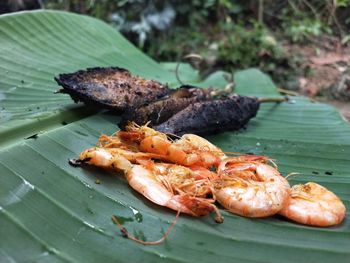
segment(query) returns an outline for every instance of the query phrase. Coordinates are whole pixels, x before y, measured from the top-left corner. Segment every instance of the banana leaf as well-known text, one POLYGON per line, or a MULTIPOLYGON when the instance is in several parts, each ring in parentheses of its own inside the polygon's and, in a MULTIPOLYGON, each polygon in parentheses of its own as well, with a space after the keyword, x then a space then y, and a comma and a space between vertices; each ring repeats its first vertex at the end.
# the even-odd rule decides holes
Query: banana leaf
MULTIPOLYGON (((98 20, 89 17, 56 11, 35 11, 0 16, 0 238, 0 262, 246 262, 350 262, 350 228, 349 213, 341 225, 328 228, 317 228, 293 223, 279 216, 261 219, 246 218, 234 215, 222 210, 225 220, 223 224, 215 224, 212 216, 197 218, 181 215, 175 227, 165 242, 157 246, 144 246, 124 238, 111 220, 111 215, 116 215, 129 232, 144 240, 157 240, 165 233, 175 216, 173 211, 153 204, 131 189, 121 174, 112 174, 96 169, 76 168, 68 165, 68 159, 76 157, 80 151, 93 145, 102 133, 111 134, 116 130, 119 117, 107 111, 97 111, 72 102, 69 96, 54 93, 58 88, 53 79, 57 74, 95 66, 118 66, 126 68, 135 74, 174 86, 178 85, 174 73, 174 64, 159 64, 145 55, 126 40, 113 28, 98 20)), ((288 178, 291 184, 310 181, 315 181, 335 192, 350 210, 350 127, 334 108, 299 97, 293 97, 290 103, 263 105, 256 118, 252 119, 245 129, 206 137, 226 151, 261 154, 273 157, 284 175, 297 171, 300 175, 288 178)), ((257 69, 248 69, 235 73, 236 92, 244 95, 267 96, 279 96, 271 79, 257 69)), ((197 72, 182 65, 182 81, 204 87, 213 86, 222 88, 226 84, 221 72, 216 72, 203 81, 199 80, 197 72)))

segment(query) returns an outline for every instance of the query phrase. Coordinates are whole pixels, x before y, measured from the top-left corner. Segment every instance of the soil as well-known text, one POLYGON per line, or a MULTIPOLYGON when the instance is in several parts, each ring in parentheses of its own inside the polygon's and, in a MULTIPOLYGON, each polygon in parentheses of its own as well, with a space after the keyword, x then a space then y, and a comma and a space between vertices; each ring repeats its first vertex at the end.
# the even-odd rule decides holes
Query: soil
POLYGON ((350 122, 350 86, 349 81, 345 83, 341 81, 345 77, 350 80, 350 45, 345 47, 340 44, 339 40, 331 38, 323 38, 325 39, 320 39, 314 44, 306 46, 294 45, 287 45, 285 48, 292 54, 300 54, 303 56, 302 71, 308 73, 303 76, 299 76, 298 82, 299 84, 299 88, 298 93, 309 97, 317 101, 324 102, 332 105, 339 109, 340 112, 346 120, 350 122), (339 85, 342 85, 341 95, 339 93, 339 85))
POLYGON ((350 103, 348 102, 342 102, 334 100, 330 100, 325 102, 327 103, 334 106, 334 107, 338 108, 339 111, 344 118, 349 122, 350 122, 350 103))

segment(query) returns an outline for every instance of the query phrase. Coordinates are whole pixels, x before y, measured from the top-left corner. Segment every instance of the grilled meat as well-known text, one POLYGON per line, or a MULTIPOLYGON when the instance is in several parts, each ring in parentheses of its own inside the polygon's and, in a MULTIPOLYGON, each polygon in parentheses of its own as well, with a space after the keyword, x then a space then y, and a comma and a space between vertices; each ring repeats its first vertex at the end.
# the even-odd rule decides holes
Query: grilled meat
POLYGON ((212 99, 211 93, 212 89, 202 89, 197 87, 189 86, 182 86, 169 95, 164 98, 146 105, 138 108, 134 108, 127 111, 121 116, 121 121, 118 125, 123 130, 130 120, 140 125, 143 125, 149 122, 151 126, 157 125, 164 122, 178 112, 182 110, 192 104, 196 102, 208 100, 212 99))
POLYGON ((261 101, 256 98, 235 95, 226 97, 213 98, 223 93, 209 89, 203 89, 191 86, 183 86, 177 89, 173 90, 158 82, 131 75, 126 69, 113 67, 109 68, 92 68, 68 74, 61 74, 55 79, 63 88, 61 92, 69 94, 75 102, 81 101, 88 105, 94 105, 123 113, 119 126, 123 129, 130 120, 142 126, 148 122, 153 128, 162 132, 180 135, 187 133, 193 133, 202 135, 240 129, 252 118, 256 115, 261 101))
POLYGON ((159 99, 169 94, 172 91, 167 86, 153 80, 147 80, 136 76, 132 76, 128 70, 118 67, 102 68, 96 67, 98 68, 90 68, 86 70, 81 70, 74 73, 66 74, 61 74, 54 79, 64 88, 60 92, 69 94, 75 102, 83 102, 87 105, 95 105, 100 107, 114 110, 118 112, 122 112, 130 108, 136 108, 159 99))
POLYGON ((192 133, 202 135, 212 134, 231 130, 238 130, 248 123, 250 119, 256 116, 260 104, 257 98, 241 96, 231 96, 214 100, 202 101, 191 104, 187 107, 175 114, 166 121, 158 125, 153 126, 153 128, 161 132, 179 135, 187 133, 192 133))

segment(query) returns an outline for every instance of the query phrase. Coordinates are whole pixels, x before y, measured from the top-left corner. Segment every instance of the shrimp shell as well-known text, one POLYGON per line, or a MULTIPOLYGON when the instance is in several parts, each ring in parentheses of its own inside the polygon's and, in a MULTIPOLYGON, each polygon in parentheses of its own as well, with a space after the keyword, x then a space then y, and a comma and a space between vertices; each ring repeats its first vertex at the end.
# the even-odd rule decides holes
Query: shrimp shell
POLYGON ((191 166, 202 166, 206 168, 209 168, 213 166, 217 167, 222 159, 226 158, 226 155, 220 149, 203 138, 193 134, 188 134, 184 135, 179 139, 174 141, 168 138, 166 134, 154 130, 146 125, 140 126, 134 123, 131 123, 126 127, 126 131, 121 131, 117 133, 121 140, 128 144, 131 141, 138 143, 138 150, 142 152, 153 153, 160 156, 160 160, 190 167, 191 166))
POLYGON ((156 157, 153 153, 134 152, 122 149, 114 148, 104 148, 94 147, 86 150, 81 153, 79 158, 81 162, 106 169, 110 169, 119 171, 123 171, 130 186, 135 190, 151 201, 159 205, 167 207, 176 211, 194 216, 203 216, 212 212, 216 213, 215 221, 219 223, 224 221, 218 209, 214 204, 215 200, 206 196, 213 196, 213 188, 209 177, 215 176, 210 171, 200 167, 193 170, 187 167, 173 164, 155 163, 149 158, 156 157))
POLYGON ((345 217, 346 209, 342 202, 335 194, 319 184, 312 182, 307 182, 309 183, 294 185, 291 189, 291 194, 282 210, 278 213, 296 222, 308 225, 324 227, 336 225, 341 223, 345 217))
POLYGON ((221 179, 217 180, 215 184, 215 195, 218 202, 232 213, 247 217, 265 217, 273 215, 282 209, 286 202, 289 195, 289 185, 287 180, 279 174, 279 172, 274 168, 266 164, 257 162, 249 162, 246 164, 241 164, 237 169, 237 171, 230 169, 230 174, 220 174, 221 179), (254 176, 247 176, 247 172, 243 168, 249 169, 254 176))

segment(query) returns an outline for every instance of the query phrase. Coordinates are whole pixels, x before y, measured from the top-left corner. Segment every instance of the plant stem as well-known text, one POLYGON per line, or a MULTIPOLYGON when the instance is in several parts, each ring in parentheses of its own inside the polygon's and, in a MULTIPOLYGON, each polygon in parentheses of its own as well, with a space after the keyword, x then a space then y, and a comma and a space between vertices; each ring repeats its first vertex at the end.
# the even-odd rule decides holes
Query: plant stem
POLYGON ((258 15, 258 21, 261 26, 263 24, 263 20, 264 6, 264 0, 259 0, 259 4, 258 15))
POLYGON ((277 103, 286 102, 290 99, 287 97, 283 97, 285 98, 259 98, 258 101, 260 103, 269 103, 273 102, 277 103))

